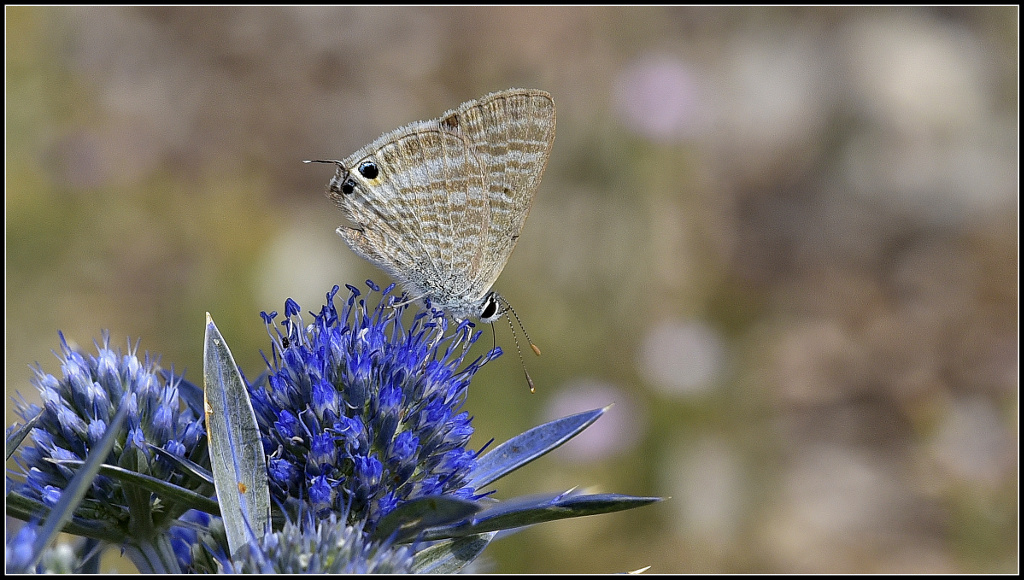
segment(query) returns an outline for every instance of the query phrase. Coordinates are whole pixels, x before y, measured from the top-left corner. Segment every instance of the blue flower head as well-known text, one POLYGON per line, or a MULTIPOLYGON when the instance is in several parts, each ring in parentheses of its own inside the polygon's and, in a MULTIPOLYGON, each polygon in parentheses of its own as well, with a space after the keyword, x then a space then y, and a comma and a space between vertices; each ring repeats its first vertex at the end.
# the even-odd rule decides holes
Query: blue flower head
MULTIPOLYGON (((17 461, 24 476, 24 482, 11 481, 12 491, 51 508, 59 501, 61 494, 91 450, 107 432, 107 426, 121 406, 128 406, 128 413, 105 464, 205 493, 204 483, 178 470, 176 461, 206 462, 207 447, 203 419, 199 411, 189 406, 179 392, 180 379, 162 371, 148 355, 141 361, 130 343, 127 353, 110 349, 108 333, 104 333, 96 355, 83 354, 70 347, 61 333, 60 351, 55 353, 60 361, 62 378, 47 374, 37 365, 32 383, 39 389, 43 407, 25 403, 18 404, 17 414, 25 421, 37 420, 28 438, 32 444, 21 448, 17 461)), ((99 474, 75 512, 76 518, 93 526, 98 537, 114 542, 153 538, 167 529, 189 507, 166 498, 161 498, 119 478, 99 474)))
POLYGON ((126 407, 128 412, 117 433, 114 446, 102 461, 127 475, 97 474, 84 497, 74 509, 75 522, 88 536, 124 546, 130 551, 162 543, 180 515, 191 506, 176 497, 162 497, 138 486, 127 473, 208 495, 213 487, 178 467, 185 462, 199 464, 208 463, 206 431, 200 409, 186 403, 179 390, 185 383, 171 373, 164 373, 150 356, 140 360, 136 355, 137 346, 129 343, 127 353, 110 348, 110 334, 104 332, 93 357, 71 347, 61 333, 59 353, 61 379, 46 373, 37 365, 32 381, 39 390, 42 407, 21 402, 15 412, 27 422, 35 421, 25 447, 20 448, 16 462, 25 481, 8 480, 19 506, 38 505, 37 516, 56 505, 78 471, 105 434, 119 409, 126 407))
POLYGON ((413 572, 414 547, 410 545, 394 545, 387 541, 372 541, 364 531, 362 522, 347 524, 345 514, 333 513, 321 520, 304 513, 297 522, 287 521, 281 530, 269 533, 225 566, 226 571, 241 573, 266 573, 287 574, 304 573, 327 574, 393 574, 413 572))
MULTIPOLYGON (((327 296, 327 303, 308 326, 303 323, 298 304, 289 299, 280 325, 275 324, 276 313, 263 315, 274 342, 267 380, 249 388, 267 456, 271 491, 278 502, 305 501, 319 518, 346 513, 348 522, 367 522, 368 528, 403 502, 429 495, 448 494, 474 498, 474 489, 468 486, 469 476, 476 464, 476 453, 465 449, 473 431, 468 413, 460 411, 471 378, 484 364, 500 355, 498 347, 463 366, 470 347, 481 335, 466 321, 451 329, 442 312, 419 312, 407 329, 400 318, 408 303, 394 305, 393 285, 384 290, 376 306, 370 307, 358 289, 348 286, 350 294, 339 312, 334 303, 338 285, 327 296)), ((369 280, 370 295, 381 290, 369 280)))

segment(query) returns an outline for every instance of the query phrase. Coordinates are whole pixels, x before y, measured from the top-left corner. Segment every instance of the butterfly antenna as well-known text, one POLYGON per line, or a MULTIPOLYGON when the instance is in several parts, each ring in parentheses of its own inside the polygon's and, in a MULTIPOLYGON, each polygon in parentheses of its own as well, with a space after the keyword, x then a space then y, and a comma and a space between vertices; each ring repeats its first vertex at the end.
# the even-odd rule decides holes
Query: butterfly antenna
MULTIPOLYGON (((535 385, 527 370, 522 354, 516 331, 510 317, 509 322, 512 332, 518 355, 526 377, 531 393, 535 393, 535 385)), ((515 311, 507 301, 504 301, 507 309, 514 316, 525 336, 532 350, 538 356, 542 355, 540 349, 533 343, 515 311)))

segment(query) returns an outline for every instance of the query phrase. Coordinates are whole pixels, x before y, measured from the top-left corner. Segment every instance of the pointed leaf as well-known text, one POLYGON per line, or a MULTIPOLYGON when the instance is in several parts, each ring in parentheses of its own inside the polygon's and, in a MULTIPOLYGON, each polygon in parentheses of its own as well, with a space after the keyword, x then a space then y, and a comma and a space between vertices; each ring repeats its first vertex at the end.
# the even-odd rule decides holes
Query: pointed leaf
POLYGON ((497 532, 489 532, 455 539, 444 540, 419 551, 415 554, 413 568, 415 574, 451 574, 460 572, 465 566, 475 560, 497 534, 497 532))
POLYGON ((254 411, 245 385, 226 343, 208 313, 204 355, 205 409, 212 471, 231 553, 235 554, 251 540, 261 537, 268 528, 270 517, 270 500, 265 457, 254 411))
POLYGON ((178 456, 162 448, 147 443, 149 449, 162 456, 167 460, 173 463, 184 472, 209 484, 214 486, 214 482, 212 473, 199 465, 186 458, 178 456))
POLYGON ((21 443, 24 439, 32 430, 42 417, 41 409, 34 417, 21 426, 14 426, 7 435, 6 440, 6 459, 10 459, 21 443))
POLYGON ((394 510, 381 518, 372 536, 376 540, 391 538, 396 544, 416 538, 419 532, 429 527, 461 522, 480 510, 482 506, 475 502, 450 496, 427 496, 403 503, 394 510))
POLYGON ((540 457, 561 445, 585 429, 600 417, 610 407, 605 407, 565 417, 533 428, 503 443, 479 459, 477 466, 472 473, 469 485, 478 490, 509 473, 540 457))
MULTIPOLYGON (((156 478, 151 476, 108 464, 102 464, 97 472, 103 475, 130 485, 136 486, 157 494, 163 500, 169 503, 182 503, 192 509, 196 509, 214 515, 220 515, 220 507, 217 502, 196 492, 156 478)), ((73 467, 81 466, 83 462, 76 460, 56 460, 48 459, 51 463, 73 467)))
POLYGON ((422 540, 431 540, 462 536, 490 531, 506 530, 550 521, 612 512, 635 508, 661 501, 659 497, 638 497, 615 494, 575 495, 571 493, 565 494, 526 497, 499 503, 479 513, 471 523, 429 530, 422 536, 422 540))

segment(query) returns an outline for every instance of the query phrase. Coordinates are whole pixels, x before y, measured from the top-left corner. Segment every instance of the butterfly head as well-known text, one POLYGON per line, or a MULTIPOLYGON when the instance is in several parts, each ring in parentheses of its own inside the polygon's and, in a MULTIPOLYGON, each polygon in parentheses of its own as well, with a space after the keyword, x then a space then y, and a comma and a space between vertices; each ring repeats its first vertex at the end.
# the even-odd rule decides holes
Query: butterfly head
POLYGON ((430 297, 429 305, 441 309, 456 321, 475 320, 489 324, 498 320, 508 311, 507 302, 498 294, 492 291, 481 298, 476 300, 467 300, 457 297, 452 297, 447 300, 434 295, 422 288, 414 287, 412 290, 414 295, 426 295, 430 297))
POLYGON ((501 303, 505 301, 501 296, 492 291, 487 294, 483 299, 481 309, 479 315, 481 322, 488 323, 492 323, 498 320, 509 310, 501 307, 501 303))
POLYGON ((340 203, 344 198, 353 194, 364 184, 372 185, 379 181, 382 172, 374 159, 364 159, 354 170, 350 170, 343 161, 335 160, 314 160, 305 162, 336 164, 337 168, 335 174, 330 181, 328 187, 328 194, 331 198, 340 203))
POLYGON ((531 392, 535 391, 534 384, 526 368, 512 319, 513 316, 519 324, 531 348, 536 355, 540 356, 540 350, 532 341, 515 311, 507 301, 498 294, 492 291, 485 295, 481 302, 481 308, 479 316, 481 322, 492 323, 499 319, 507 312, 511 312, 512 316, 509 321, 518 354, 531 392))

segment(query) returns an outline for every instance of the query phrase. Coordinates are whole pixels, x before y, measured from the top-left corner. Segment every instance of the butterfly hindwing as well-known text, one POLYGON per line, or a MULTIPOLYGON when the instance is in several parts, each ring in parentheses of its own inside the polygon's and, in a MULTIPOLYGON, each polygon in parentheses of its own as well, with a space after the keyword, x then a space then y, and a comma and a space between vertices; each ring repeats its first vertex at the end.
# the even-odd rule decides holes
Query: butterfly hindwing
POLYGON ((488 184, 488 199, 491 215, 486 244, 488 254, 487 267, 481 269, 476 276, 477 293, 482 296, 496 280, 513 250, 524 225, 549 157, 555 134, 555 113, 553 100, 547 92, 536 90, 512 90, 490 94, 478 100, 466 103, 441 118, 440 125, 457 125, 460 131, 472 144, 485 168, 488 184))

